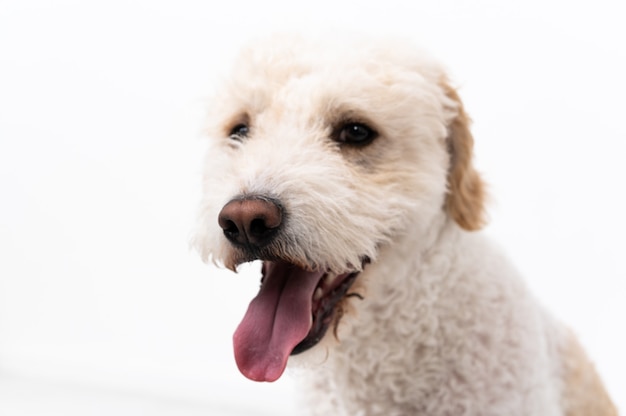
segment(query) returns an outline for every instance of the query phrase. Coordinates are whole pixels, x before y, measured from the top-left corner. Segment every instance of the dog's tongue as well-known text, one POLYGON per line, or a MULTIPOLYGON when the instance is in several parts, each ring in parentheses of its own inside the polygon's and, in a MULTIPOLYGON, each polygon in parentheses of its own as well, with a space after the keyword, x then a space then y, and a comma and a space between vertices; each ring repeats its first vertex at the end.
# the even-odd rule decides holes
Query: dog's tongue
POLYGON ((244 317, 233 337, 235 358, 239 369, 247 378, 257 381, 275 381, 283 374, 288 358, 295 346, 303 340, 310 330, 312 323, 312 296, 324 272, 310 272, 284 262, 264 262, 264 279, 258 295, 252 300, 244 317))

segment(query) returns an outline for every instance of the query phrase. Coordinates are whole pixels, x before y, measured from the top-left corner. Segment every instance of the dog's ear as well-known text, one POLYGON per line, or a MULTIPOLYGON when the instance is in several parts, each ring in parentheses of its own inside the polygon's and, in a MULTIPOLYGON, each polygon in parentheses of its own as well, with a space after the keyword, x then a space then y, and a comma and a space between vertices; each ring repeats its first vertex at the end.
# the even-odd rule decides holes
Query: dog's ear
POLYGON ((485 200, 485 186, 479 174, 474 168, 472 163, 473 153, 473 138, 469 128, 471 122, 464 110, 463 105, 456 90, 450 86, 446 80, 442 80, 441 85, 447 97, 456 103, 456 115, 448 126, 447 144, 450 156, 450 166, 448 174, 448 193, 445 203, 446 212, 465 230, 477 230, 485 224, 485 214, 484 210, 485 200))

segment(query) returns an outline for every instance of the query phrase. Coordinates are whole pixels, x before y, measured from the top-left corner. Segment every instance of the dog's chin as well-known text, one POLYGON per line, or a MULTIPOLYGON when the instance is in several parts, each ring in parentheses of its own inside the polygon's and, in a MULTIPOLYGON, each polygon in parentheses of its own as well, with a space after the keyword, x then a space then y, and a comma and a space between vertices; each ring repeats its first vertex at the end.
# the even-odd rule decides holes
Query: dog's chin
MULTIPOLYGON (((282 375, 289 356, 296 355, 313 348, 328 334, 329 327, 335 330, 343 314, 343 304, 348 297, 362 298, 360 294, 349 291, 361 271, 357 270, 337 273, 292 262, 282 258, 263 258, 261 286, 258 294, 252 301, 243 319, 233 336, 236 362, 241 372, 248 378, 258 381, 274 381, 282 375)), ((364 258, 362 267, 370 261, 364 258)))

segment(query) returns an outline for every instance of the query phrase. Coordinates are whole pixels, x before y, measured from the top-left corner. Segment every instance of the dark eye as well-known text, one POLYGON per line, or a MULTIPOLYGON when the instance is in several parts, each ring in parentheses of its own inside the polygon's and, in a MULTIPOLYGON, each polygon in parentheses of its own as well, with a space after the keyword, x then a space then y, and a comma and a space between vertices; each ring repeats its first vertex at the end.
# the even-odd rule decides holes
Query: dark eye
POLYGON ((363 146, 368 144, 374 140, 377 136, 376 132, 366 125, 361 123, 348 123, 341 126, 334 135, 334 139, 339 142, 354 145, 363 146))
POLYGON ((232 128, 229 134, 229 138, 235 140, 241 141, 242 139, 247 137, 249 133, 249 127, 245 124, 238 124, 232 128))

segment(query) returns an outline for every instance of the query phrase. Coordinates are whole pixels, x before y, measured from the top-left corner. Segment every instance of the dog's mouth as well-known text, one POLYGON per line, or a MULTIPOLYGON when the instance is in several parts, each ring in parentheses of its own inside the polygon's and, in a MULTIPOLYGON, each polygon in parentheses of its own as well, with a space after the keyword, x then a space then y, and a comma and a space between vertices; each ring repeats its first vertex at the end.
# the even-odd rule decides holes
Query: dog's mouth
POLYGON ((244 317, 233 337, 235 357, 239 369, 246 377, 255 381, 275 381, 281 376, 285 369, 289 356, 303 352, 317 344, 324 336, 335 317, 340 301, 344 299, 357 276, 358 272, 338 274, 322 271, 308 271, 286 261, 263 261, 261 287, 257 296, 252 300, 244 317))

